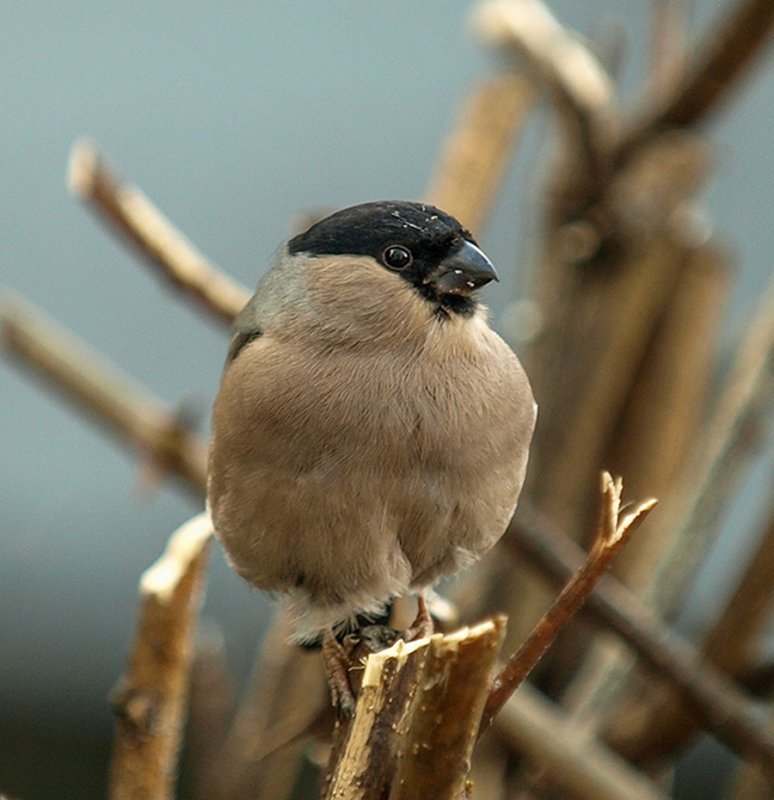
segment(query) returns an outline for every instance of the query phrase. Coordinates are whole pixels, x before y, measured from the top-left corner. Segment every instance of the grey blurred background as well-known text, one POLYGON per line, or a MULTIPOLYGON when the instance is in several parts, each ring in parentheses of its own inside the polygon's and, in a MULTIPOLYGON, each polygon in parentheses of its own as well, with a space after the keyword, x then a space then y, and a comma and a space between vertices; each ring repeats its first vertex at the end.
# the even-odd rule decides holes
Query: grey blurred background
MULTIPOLYGON (((468 33, 469 0, 312 3, 288 0, 253 3, 93 3, 3 3, 0 7, 0 184, 0 283, 22 293, 172 405, 184 400, 200 410, 203 433, 221 369, 227 335, 162 288, 66 191, 64 177, 70 144, 84 133, 96 139, 111 157, 208 256, 243 283, 253 286, 275 248, 305 210, 348 205, 373 198, 420 198, 462 93, 493 66, 468 33)), ((138 490, 136 461, 3 359, 0 363, 0 504, 0 792, 31 798, 90 796, 102 792, 111 728, 107 695, 122 669, 133 629, 138 575, 157 556, 171 531, 198 508, 172 486, 149 498, 138 490)), ((719 165, 706 199, 707 220, 738 256, 734 296, 726 327, 727 345, 748 314, 770 271, 774 242, 770 213, 773 172, 774 71, 769 57, 709 131, 719 165)), ((533 120, 483 244, 508 279, 487 294, 496 321, 517 284, 516 267, 529 259, 540 149, 549 122, 533 120)), ((628 30, 622 81, 625 96, 633 100, 644 65, 651 3, 644 0, 553 0, 549 5, 565 24, 602 39, 628 30)), ((745 536, 762 514, 774 459, 769 446, 727 524, 728 532, 696 588, 683 625, 696 627, 750 550, 745 536)), ((204 614, 225 628, 229 656, 236 671, 246 670, 271 604, 230 574, 218 550, 214 559, 204 614)), ((693 2, 696 31, 705 26, 722 2, 693 2)))

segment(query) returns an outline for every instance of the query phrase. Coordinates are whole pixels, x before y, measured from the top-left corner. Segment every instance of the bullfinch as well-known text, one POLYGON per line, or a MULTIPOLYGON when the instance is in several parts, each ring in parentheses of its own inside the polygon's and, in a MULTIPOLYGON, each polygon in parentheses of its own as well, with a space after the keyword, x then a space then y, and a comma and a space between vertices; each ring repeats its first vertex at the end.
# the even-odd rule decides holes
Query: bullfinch
POLYGON ((476 291, 497 277, 494 267, 466 229, 455 218, 424 202, 370 202, 338 211, 286 242, 236 320, 213 414, 209 461, 208 504, 215 531, 234 569, 250 584, 285 598, 295 622, 294 639, 302 643, 343 632, 365 617, 378 617, 394 598, 422 591, 481 557, 501 537, 516 507, 524 479, 537 408, 527 376, 513 351, 490 327, 476 291))

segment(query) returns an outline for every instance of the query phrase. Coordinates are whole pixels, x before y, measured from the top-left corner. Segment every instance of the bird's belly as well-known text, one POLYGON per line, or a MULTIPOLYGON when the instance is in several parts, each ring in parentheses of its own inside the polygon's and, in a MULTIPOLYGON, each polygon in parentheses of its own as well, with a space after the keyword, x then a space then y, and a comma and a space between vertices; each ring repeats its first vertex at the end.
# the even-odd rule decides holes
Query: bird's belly
POLYGON ((514 490, 509 494, 499 482, 495 498, 486 484, 489 478, 471 470, 468 475, 461 474, 459 462, 448 466, 426 464, 418 457, 401 465, 362 458, 345 447, 319 454, 303 471, 272 461, 258 460, 235 473, 231 484, 211 508, 216 531, 238 573, 261 589, 282 592, 302 588, 316 604, 333 604, 367 592, 383 600, 406 592, 411 587, 428 585, 444 574, 454 572, 489 548, 503 531, 515 504, 516 476, 509 478, 514 490))
MULTIPOLYGON (((524 470, 524 459, 518 459, 520 423, 512 413, 513 386, 487 383, 488 375, 469 368, 465 382, 433 373, 421 362, 348 358, 344 364, 333 357, 314 360, 314 375, 279 352, 261 354, 264 370, 274 358, 277 371, 270 394, 262 381, 241 382, 250 389, 229 393, 230 408, 215 406, 209 497, 215 528, 237 572, 256 586, 274 592, 302 592, 312 606, 348 606, 356 612, 425 585, 475 559, 501 536, 515 505, 524 470)), ((226 381, 241 368, 238 359, 227 374, 226 381)))

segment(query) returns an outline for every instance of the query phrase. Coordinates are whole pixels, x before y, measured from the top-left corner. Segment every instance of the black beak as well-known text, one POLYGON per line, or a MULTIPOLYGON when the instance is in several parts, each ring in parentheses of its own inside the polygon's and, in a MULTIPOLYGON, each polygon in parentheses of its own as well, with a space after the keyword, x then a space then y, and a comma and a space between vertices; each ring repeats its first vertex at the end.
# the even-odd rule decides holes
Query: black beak
POLYGON ((475 245, 465 240, 462 245, 451 253, 442 261, 432 277, 431 282, 439 294, 468 295, 474 291, 492 280, 499 281, 495 268, 485 254, 475 245))

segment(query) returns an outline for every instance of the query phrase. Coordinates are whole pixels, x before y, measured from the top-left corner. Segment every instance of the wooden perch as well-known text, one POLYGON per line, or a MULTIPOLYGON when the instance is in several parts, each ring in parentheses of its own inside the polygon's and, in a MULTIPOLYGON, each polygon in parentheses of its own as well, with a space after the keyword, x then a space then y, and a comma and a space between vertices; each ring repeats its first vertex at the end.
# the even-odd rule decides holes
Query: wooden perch
POLYGON ((112 224, 116 230, 134 244, 145 257, 151 261, 174 286, 197 301, 200 307, 229 324, 249 299, 250 293, 212 265, 163 215, 138 188, 120 178, 111 168, 95 143, 88 140, 79 140, 73 146, 70 158, 69 185, 74 194, 86 202, 101 216, 112 224))
POLYGON ((203 491, 206 483, 206 448, 186 426, 180 415, 169 411, 143 387, 121 373, 68 331, 48 319, 39 311, 18 296, 7 294, 0 312, 0 327, 3 342, 9 354, 44 380, 93 419, 105 426, 120 439, 131 444, 160 471, 176 474, 197 491, 203 491))
POLYGON ((438 635, 406 644, 400 639, 393 647, 368 657, 355 713, 339 756, 331 771, 326 796, 327 800, 371 800, 378 797, 394 800, 458 800, 465 796, 465 784, 480 717, 489 688, 492 670, 503 641, 505 622, 502 617, 444 636, 438 635))
POLYGON ((173 797, 177 760, 185 717, 196 621, 203 588, 208 548, 212 528, 207 513, 202 513, 191 519, 173 534, 162 557, 142 575, 140 582, 141 612, 128 670, 113 698, 117 721, 116 739, 110 777, 109 800, 168 800, 173 797))
POLYGON ((481 734, 488 728, 501 708, 538 662, 561 630, 582 605, 619 551, 657 502, 654 498, 621 508, 622 482, 620 478, 614 480, 608 472, 602 472, 602 503, 597 535, 585 563, 575 574, 528 637, 510 658, 495 679, 492 690, 487 700, 481 723, 481 734))

